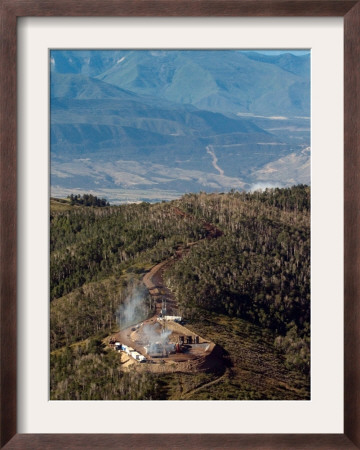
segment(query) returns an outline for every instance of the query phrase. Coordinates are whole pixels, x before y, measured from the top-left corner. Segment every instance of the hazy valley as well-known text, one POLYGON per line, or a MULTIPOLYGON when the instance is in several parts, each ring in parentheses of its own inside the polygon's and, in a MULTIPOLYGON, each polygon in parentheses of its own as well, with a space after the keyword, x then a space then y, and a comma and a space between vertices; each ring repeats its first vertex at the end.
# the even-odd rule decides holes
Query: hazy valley
POLYGON ((85 52, 56 52, 52 53, 51 92, 51 183, 53 196, 65 196, 71 193, 92 192, 115 203, 140 200, 151 201, 176 198, 187 192, 211 191, 220 192, 235 189, 251 190, 258 187, 289 186, 299 183, 310 184, 309 55, 299 56, 288 54, 274 57, 251 52, 162 52, 118 51, 100 52, 101 56, 85 52))

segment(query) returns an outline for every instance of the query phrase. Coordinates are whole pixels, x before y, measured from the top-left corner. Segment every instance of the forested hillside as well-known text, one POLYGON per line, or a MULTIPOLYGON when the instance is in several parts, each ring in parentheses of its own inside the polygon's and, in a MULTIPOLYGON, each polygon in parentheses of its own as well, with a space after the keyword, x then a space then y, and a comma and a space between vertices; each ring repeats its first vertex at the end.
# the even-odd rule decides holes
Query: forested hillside
POLYGON ((256 194, 237 193, 222 195, 215 194, 185 195, 180 202, 180 207, 195 217, 215 224, 224 232, 217 240, 205 241, 195 248, 169 270, 167 276, 169 286, 174 290, 185 315, 189 316, 201 309, 244 319, 270 329, 278 335, 277 345, 286 349, 290 355, 289 360, 298 365, 305 371, 309 371, 310 305, 310 188, 301 186, 291 188, 270 190, 256 194))
POLYGON ((285 189, 269 189, 263 192, 247 193, 231 192, 227 194, 188 194, 176 201, 153 204, 145 203, 116 206, 84 206, 76 202, 51 201, 51 293, 51 398, 56 399, 174 399, 187 398, 287 399, 309 398, 310 340, 310 187, 300 185, 285 189), (214 380, 214 374, 178 374, 156 375, 144 372, 128 372, 118 363, 117 355, 104 348, 102 339, 119 328, 117 317, 121 306, 135 291, 141 298, 137 313, 139 321, 149 316, 154 306, 142 282, 142 277, 152 266, 173 256, 179 248, 187 249, 164 274, 167 283, 176 296, 180 313, 199 334, 206 335, 223 348, 229 367, 224 375, 224 384, 228 383, 227 393, 214 385, 207 395, 197 393, 196 385, 214 380), (204 226, 212 223, 220 232, 216 239, 210 239, 204 226), (290 386, 289 390, 280 389, 280 385, 290 386), (273 371, 274 381, 268 381, 273 371))
POLYGON ((91 208, 81 208, 71 209, 64 212, 51 212, 50 248, 51 252, 51 300, 66 294, 88 282, 102 279, 113 274, 119 274, 137 260, 152 263, 158 262, 172 254, 179 243, 198 240, 204 236, 200 226, 186 218, 180 221, 176 220, 170 204, 156 204, 142 203, 113 207, 91 208))

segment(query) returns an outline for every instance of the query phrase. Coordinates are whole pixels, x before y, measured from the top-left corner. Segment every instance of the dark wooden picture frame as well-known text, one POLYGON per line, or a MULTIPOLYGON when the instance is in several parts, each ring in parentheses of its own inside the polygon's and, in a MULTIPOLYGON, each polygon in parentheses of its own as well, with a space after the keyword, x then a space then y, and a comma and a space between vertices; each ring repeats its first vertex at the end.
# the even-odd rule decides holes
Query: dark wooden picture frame
POLYGON ((0 127, 0 184, 0 229, 1 355, 0 405, 1 409, 1 447, 10 448, 157 448, 192 448, 197 449, 230 448, 283 449, 293 448, 332 449, 360 448, 360 181, 360 1, 344 0, 132 0, 1 0, 1 55, 0 102, 1 108, 0 127), (200 434, 194 435, 178 434, 174 435, 114 434, 17 434, 16 352, 17 332, 16 324, 17 250, 17 149, 16 144, 17 120, 17 18, 27 16, 199 16, 287 17, 298 16, 335 16, 344 18, 344 69, 344 106, 345 130, 344 139, 345 205, 344 225, 345 281, 344 304, 344 434, 200 434))

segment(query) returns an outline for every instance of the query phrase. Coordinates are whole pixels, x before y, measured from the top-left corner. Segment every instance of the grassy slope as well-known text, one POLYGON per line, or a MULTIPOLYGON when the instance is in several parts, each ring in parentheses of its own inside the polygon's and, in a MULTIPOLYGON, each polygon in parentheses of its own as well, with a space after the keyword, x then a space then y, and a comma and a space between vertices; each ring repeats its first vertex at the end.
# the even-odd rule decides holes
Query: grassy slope
POLYGON ((62 212, 71 210, 73 208, 70 204, 70 200, 68 199, 63 199, 51 198, 50 201, 50 208, 51 212, 62 212))

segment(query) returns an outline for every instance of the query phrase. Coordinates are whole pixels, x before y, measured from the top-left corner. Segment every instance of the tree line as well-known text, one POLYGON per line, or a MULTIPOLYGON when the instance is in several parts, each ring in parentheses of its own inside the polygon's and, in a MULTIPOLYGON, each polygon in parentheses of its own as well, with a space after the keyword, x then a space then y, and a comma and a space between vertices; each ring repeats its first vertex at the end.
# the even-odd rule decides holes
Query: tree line
POLYGON ((110 203, 104 198, 98 198, 98 197, 91 194, 84 194, 82 195, 78 194, 76 195, 72 194, 67 197, 70 201, 71 206, 72 205, 77 205, 86 206, 101 207, 110 206, 110 203))

